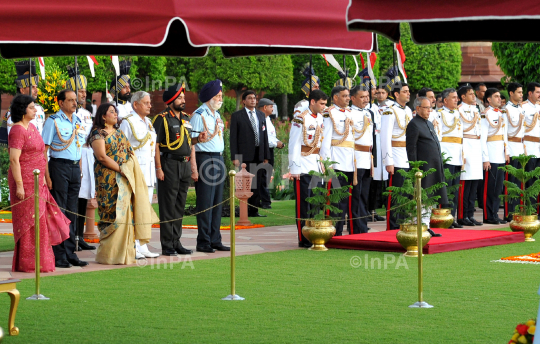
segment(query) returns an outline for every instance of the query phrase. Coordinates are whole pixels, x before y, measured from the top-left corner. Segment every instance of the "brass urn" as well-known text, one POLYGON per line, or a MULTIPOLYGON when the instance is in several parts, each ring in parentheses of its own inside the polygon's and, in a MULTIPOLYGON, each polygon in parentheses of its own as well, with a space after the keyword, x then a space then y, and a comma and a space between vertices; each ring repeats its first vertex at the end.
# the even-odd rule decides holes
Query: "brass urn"
POLYGON ((312 243, 312 247, 308 250, 323 251, 327 251, 328 249, 325 245, 335 234, 336 230, 334 226, 332 220, 307 220, 304 227, 302 229, 302 234, 312 243))
POLYGON ((524 232, 526 242, 533 242, 536 240, 532 237, 540 228, 540 222, 537 215, 522 215, 514 214, 513 219, 510 223, 510 227, 512 231, 516 232, 521 231, 519 232, 524 232))
MULTIPOLYGON (((398 241, 407 251, 403 256, 412 257, 418 257, 418 247, 417 224, 402 224, 399 231, 397 232, 396 237, 398 241)), ((427 225, 422 224, 422 248, 430 241, 431 236, 427 230, 427 225)))
POLYGON ((433 207, 432 212, 430 219, 430 228, 449 228, 452 224, 454 220, 454 219, 451 213, 451 209, 444 209, 434 208, 433 207))

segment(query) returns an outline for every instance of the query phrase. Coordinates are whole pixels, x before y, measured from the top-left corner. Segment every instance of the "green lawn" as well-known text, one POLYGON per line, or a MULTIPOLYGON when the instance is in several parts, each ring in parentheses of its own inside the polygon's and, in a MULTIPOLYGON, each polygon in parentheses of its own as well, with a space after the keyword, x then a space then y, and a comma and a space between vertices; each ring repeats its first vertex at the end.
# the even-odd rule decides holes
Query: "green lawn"
MULTIPOLYGON (((378 252, 331 250, 325 253, 300 250, 237 257, 237 291, 246 301, 229 302, 219 300, 230 292, 229 258, 193 262, 194 270, 179 263, 163 268, 139 267, 42 278, 41 291, 52 300, 41 302, 24 300, 34 292, 34 280, 25 280, 18 285, 22 295, 15 325, 20 329, 19 337, 6 337, 4 343, 127 343, 142 342, 163 343, 413 343, 507 343, 516 325, 536 316, 538 305, 538 265, 493 263, 489 261, 506 256, 540 252, 540 243, 515 244, 424 256, 424 299, 436 307, 432 309, 411 309, 407 306, 417 301, 417 260, 412 257, 400 262, 379 268, 351 267, 350 261, 353 256, 393 260, 398 260, 401 255, 378 252)), ((0 324, 6 329, 9 299, 5 294, 0 300, 0 324)))
POLYGON ((9 251, 13 251, 14 249, 14 237, 12 236, 4 235, 0 235, 0 252, 9 251))

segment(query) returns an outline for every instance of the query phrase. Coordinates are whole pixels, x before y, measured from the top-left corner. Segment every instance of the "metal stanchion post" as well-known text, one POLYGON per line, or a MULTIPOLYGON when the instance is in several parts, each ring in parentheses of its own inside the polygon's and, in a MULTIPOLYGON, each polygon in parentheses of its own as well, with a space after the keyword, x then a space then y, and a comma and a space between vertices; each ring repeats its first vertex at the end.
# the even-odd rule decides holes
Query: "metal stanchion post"
POLYGON ((40 170, 36 168, 33 172, 34 176, 34 202, 35 212, 34 216, 35 220, 35 276, 36 274, 35 280, 36 290, 35 294, 27 298, 27 300, 50 300, 40 293, 40 234, 40 230, 39 226, 40 222, 39 195, 39 182, 40 170))
POLYGON ((235 289, 235 177, 236 173, 233 169, 229 172, 230 180, 230 201, 229 199, 230 207, 230 236, 231 267, 231 294, 221 300, 244 300, 246 299, 236 294, 235 289))
POLYGON ((418 302, 414 303, 415 304, 408 306, 411 308, 433 308, 433 306, 423 301, 423 266, 422 264, 423 256, 422 233, 423 235, 422 226, 422 197, 421 195, 422 191, 421 182, 422 176, 422 172, 417 172, 415 175, 416 179, 416 183, 415 187, 416 191, 415 194, 417 205, 417 229, 418 243, 417 241, 418 249, 418 302))

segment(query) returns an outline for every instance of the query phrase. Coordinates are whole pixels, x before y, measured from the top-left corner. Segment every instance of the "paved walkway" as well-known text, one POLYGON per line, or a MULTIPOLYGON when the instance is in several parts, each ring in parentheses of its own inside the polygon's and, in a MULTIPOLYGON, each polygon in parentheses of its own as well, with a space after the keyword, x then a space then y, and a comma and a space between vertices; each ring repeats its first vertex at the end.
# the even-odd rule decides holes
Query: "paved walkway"
MULTIPOLYGON (((236 232, 236 252, 237 256, 241 255, 290 250, 298 249, 296 225, 290 225, 238 230, 236 232)), ((74 267, 66 269, 58 268, 53 273, 42 273, 41 276, 51 276, 82 272, 117 269, 136 265, 103 265, 95 262, 96 250, 77 252, 81 260, 88 261, 89 265, 85 267, 74 267)), ((191 229, 184 229, 181 241, 184 247, 191 248, 194 252, 189 258, 193 261, 198 260, 229 257, 231 252, 223 252, 209 253, 195 252, 197 230, 191 229)), ((34 273, 11 272, 13 252, 0 252, 0 279, 11 278, 23 279, 28 278, 34 278, 34 273)), ((161 264, 186 261, 186 256, 173 257, 162 256, 145 260, 139 260, 136 264, 161 264)), ((151 252, 161 253, 161 247, 159 239, 159 229, 152 229, 152 238, 149 244, 149 248, 151 252)), ((386 229, 386 222, 367 223, 372 232, 382 231, 386 229)), ((464 229, 475 229, 479 230, 505 227, 506 225, 494 226, 485 224, 478 227, 464 227, 464 229)), ((221 231, 223 244, 230 246, 230 230, 221 231)), ((0 223, 0 233, 12 233, 12 224, 0 223)), ((480 221, 483 215, 477 211, 475 218, 480 221)), ((502 218, 502 212, 498 215, 502 218)))

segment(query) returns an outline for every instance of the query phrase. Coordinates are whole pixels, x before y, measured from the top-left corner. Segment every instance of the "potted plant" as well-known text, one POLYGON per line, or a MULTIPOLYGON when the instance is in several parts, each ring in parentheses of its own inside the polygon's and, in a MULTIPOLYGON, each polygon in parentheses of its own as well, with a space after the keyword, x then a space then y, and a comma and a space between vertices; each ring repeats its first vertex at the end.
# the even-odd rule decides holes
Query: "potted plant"
MULTIPOLYGON (((333 224, 336 219, 331 218, 329 213, 341 213, 342 211, 333 205, 350 196, 350 190, 352 186, 347 184, 339 187, 333 188, 329 190, 326 187, 318 186, 312 189, 313 196, 306 199, 307 202, 311 204, 311 208, 308 212, 309 215, 313 215, 313 218, 306 221, 305 225, 302 230, 303 235, 314 245, 308 250, 323 251, 329 250, 324 246, 335 234, 336 230, 333 224)), ((334 178, 341 176, 348 179, 343 173, 335 171, 331 166, 337 163, 328 159, 321 160, 322 172, 312 170, 309 173, 312 177, 317 178, 325 183, 327 183, 334 178)))
MULTIPOLYGON (((422 161, 409 161, 410 168, 408 172, 401 170, 396 171, 404 177, 404 182, 402 187, 392 186, 387 188, 388 191, 384 193, 387 197, 391 194, 393 200, 393 207, 399 206, 396 210, 397 213, 403 215, 398 221, 400 228, 396 235, 397 240, 407 251, 404 256, 418 257, 418 240, 417 229, 418 221, 422 220, 417 218, 417 203, 415 195, 415 174, 418 172, 422 173, 422 178, 436 171, 436 169, 432 168, 426 171, 421 171, 421 166, 428 162, 422 161)), ((429 208, 434 208, 438 203, 440 196, 434 195, 436 191, 447 185, 443 182, 439 182, 427 188, 423 188, 421 194, 422 216, 428 214, 429 208)), ((426 245, 431 237, 427 230, 427 226, 422 224, 422 247, 426 245)))
MULTIPOLYGON (((430 220, 430 228, 449 228, 454 221, 450 208, 433 208, 430 220)), ((449 203, 453 205, 455 195, 455 191, 462 185, 458 183, 449 187, 447 185, 447 196, 449 203)), ((461 170, 453 174, 452 174, 448 168, 444 169, 445 180, 448 181, 453 180, 460 177, 460 176, 465 170, 461 170)), ((442 153, 443 161, 443 165, 452 159, 450 157, 446 158, 446 153, 444 152, 442 153)))
POLYGON ((520 186, 510 181, 503 181, 508 194, 499 196, 503 200, 520 199, 520 204, 516 206, 515 210, 512 214, 512 220, 509 224, 512 231, 523 231, 525 236, 525 241, 531 242, 536 240, 532 237, 540 228, 540 221, 538 221, 537 208, 538 203, 532 203, 537 197, 540 192, 540 167, 537 167, 532 171, 527 172, 525 167, 531 158, 535 158, 535 155, 528 155, 522 154, 512 159, 517 159, 522 167, 516 168, 510 165, 498 167, 514 177, 520 182, 520 186), (534 180, 533 184, 527 187, 520 187, 526 185, 530 179, 534 180))

